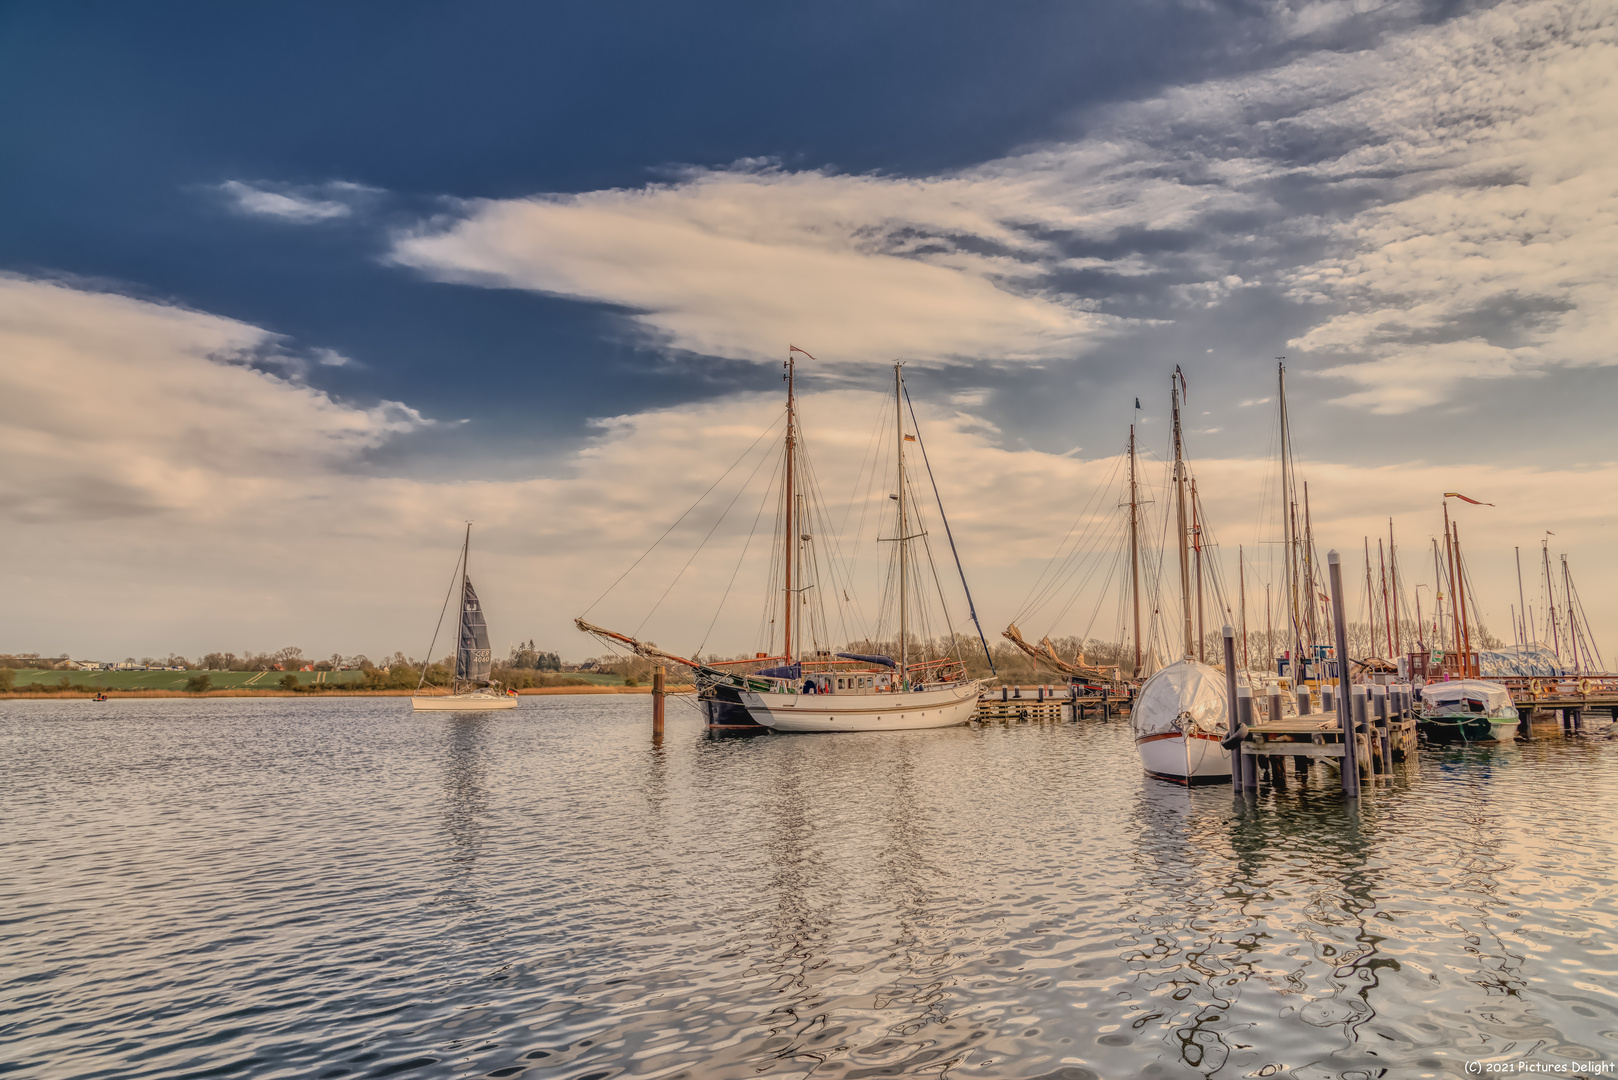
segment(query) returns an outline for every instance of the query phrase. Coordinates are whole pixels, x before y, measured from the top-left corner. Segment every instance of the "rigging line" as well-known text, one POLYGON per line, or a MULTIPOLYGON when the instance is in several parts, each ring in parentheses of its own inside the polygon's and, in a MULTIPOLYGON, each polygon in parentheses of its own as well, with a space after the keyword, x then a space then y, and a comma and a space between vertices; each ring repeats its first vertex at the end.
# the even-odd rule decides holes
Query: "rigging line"
POLYGON ((785 418, 786 412, 784 406, 781 414, 710 486, 702 495, 665 530, 663 534, 614 581, 582 614, 587 615, 611 592, 708 496, 765 437, 772 433, 776 426, 785 418))
POLYGON ((720 515, 656 602, 637 626, 633 636, 639 637, 642 629, 669 594, 724 521, 730 511, 751 483, 765 463, 770 460, 768 456, 762 456, 752 472, 740 487, 720 515))
POLYGON ((425 659, 423 663, 421 675, 416 689, 418 694, 424 683, 428 668, 432 662, 431 655, 436 646, 436 637, 441 630, 444 617, 447 612, 448 603, 453 595, 456 577, 460 574, 462 562, 466 553, 464 546, 462 551, 458 556, 443 606, 425 659))
POLYGON ((693 654, 693 660, 699 657, 719 618, 750 547, 751 541, 757 534, 757 524, 761 518, 763 509, 775 489, 773 483, 767 486, 762 494, 752 527, 718 606, 701 642, 693 654))
MULTIPOLYGON (((912 417, 912 424, 934 494, 962 583, 971 617, 979 632, 980 639, 992 672, 997 673, 980 623, 978 619, 952 534, 942 502, 920 430, 920 425, 907 389, 901 381, 901 386, 912 417)), ((942 604, 942 592, 940 584, 940 595, 942 604)), ((933 572, 936 580, 936 566, 933 572)), ((947 622, 947 608, 944 613, 947 622)))
MULTIPOLYGON (((807 442, 802 442, 799 463, 804 474, 811 526, 811 535, 822 535, 817 530, 823 525, 829 527, 831 513, 812 462, 807 451, 807 442)), ((826 533, 828 548, 828 575, 834 588, 841 586, 851 590, 854 597, 859 596, 859 590, 854 586, 853 573, 842 551, 840 535, 828 529, 826 533), (838 580, 838 571, 842 572, 842 581, 838 580)), ((849 602, 853 607, 858 620, 863 625, 867 621, 859 601, 851 598, 849 602)), ((842 602, 837 603, 838 616, 847 635, 847 623, 842 602)), ((820 609, 824 615, 824 601, 820 600, 820 609)), ((818 554, 815 562, 818 579, 818 554)))
MULTIPOLYGON (((1053 573, 1053 567, 1065 567, 1068 561, 1081 549, 1077 546, 1086 539, 1093 524, 1085 526, 1085 531, 1074 544, 1074 554, 1063 556, 1075 531, 1079 529, 1081 524, 1092 518, 1092 504, 1111 491, 1113 480, 1121 468, 1122 459, 1121 455, 1112 455, 1113 467, 1104 480, 1092 490, 1091 495, 1073 521, 1069 529, 1018 608, 1012 621, 1018 621, 1037 611, 1049 598, 1052 586, 1045 586, 1045 577, 1053 573)), ((1060 574, 1062 569, 1058 568, 1054 572, 1060 574)))

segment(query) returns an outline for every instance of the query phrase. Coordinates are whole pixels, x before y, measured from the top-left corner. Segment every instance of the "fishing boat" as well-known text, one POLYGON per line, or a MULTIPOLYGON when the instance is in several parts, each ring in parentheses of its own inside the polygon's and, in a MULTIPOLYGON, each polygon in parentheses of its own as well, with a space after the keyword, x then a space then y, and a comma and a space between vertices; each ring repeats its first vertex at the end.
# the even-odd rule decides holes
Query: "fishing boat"
POLYGON ((1141 685, 1129 718, 1144 770, 1153 777, 1183 784, 1229 781, 1232 773, 1231 754, 1221 743, 1228 730, 1228 698, 1224 671, 1197 660, 1193 635, 1186 468, 1180 414, 1183 377, 1177 367, 1171 381, 1174 459, 1173 480, 1176 505, 1184 658, 1157 671, 1141 685))
MULTIPOLYGON (((467 572, 471 527, 468 523, 458 564, 460 592, 455 672, 447 693, 433 693, 425 688, 426 662, 416 691, 411 700, 415 711, 478 711, 516 708, 519 699, 514 693, 504 692, 491 680, 492 654, 485 617, 478 597, 467 572)), ((437 634, 437 630, 429 650, 429 664, 437 634)))
MULTIPOLYGON (((926 534, 915 523, 905 445, 913 443, 925 455, 918 430, 908 434, 904 421, 906 396, 901 364, 894 364, 896 467, 894 535, 881 540, 893 544, 893 594, 898 609, 892 654, 836 652, 812 644, 804 649, 801 622, 824 627, 826 619, 809 614, 820 601, 813 575, 817 561, 812 554, 815 532, 806 525, 798 483, 799 437, 796 416, 794 348, 786 360, 787 400, 782 499, 784 535, 778 537, 781 577, 775 586, 782 616, 781 652, 745 660, 700 662, 662 650, 649 643, 576 619, 577 628, 654 661, 690 666, 707 726, 713 731, 846 732, 891 731, 955 726, 967 723, 974 714, 983 681, 968 676, 963 659, 954 656, 912 656, 911 608, 915 605, 916 541, 926 534)), ((913 408, 910 428, 916 428, 913 408)))
POLYGON ((1432 743, 1452 743, 1499 742, 1514 739, 1519 723, 1519 715, 1508 690, 1500 684, 1476 679, 1458 679, 1453 681, 1430 683, 1422 688, 1418 727, 1420 734, 1432 743))

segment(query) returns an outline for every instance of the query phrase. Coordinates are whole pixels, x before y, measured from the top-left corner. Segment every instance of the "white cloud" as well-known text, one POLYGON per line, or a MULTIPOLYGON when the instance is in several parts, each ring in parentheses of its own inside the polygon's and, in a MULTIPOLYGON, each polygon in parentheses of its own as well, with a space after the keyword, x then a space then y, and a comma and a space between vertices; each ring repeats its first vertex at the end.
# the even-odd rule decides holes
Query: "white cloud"
MULTIPOLYGON (((0 472, 0 564, 6 567, 10 639, 0 647, 113 654, 302 646, 311 653, 425 651, 464 521, 475 520, 473 564, 498 643, 529 636, 574 658, 600 651, 569 625, 748 446, 773 451, 781 400, 755 394, 600 420, 595 437, 551 475, 518 481, 429 482, 358 475, 352 466, 369 450, 420 422, 404 405, 359 409, 233 361, 265 345, 266 331, 215 316, 42 282, 0 278, 0 453, 19 466, 0 472)), ((1307 460, 1316 537, 1351 552, 1393 514, 1408 552, 1418 552, 1439 519, 1434 493, 1455 489, 1500 504, 1491 511, 1467 507, 1464 530, 1486 618, 1500 627, 1515 588, 1506 563, 1512 544, 1532 544, 1547 526, 1567 549, 1588 596, 1618 587, 1605 553, 1607 527, 1618 518, 1618 461, 1581 468, 1509 469, 1415 463, 1382 469, 1307 460)), ((1077 512, 1118 465, 1117 460, 1005 448, 964 400, 932 407, 918 400, 925 441, 989 633, 1009 622, 1077 512)), ((598 622, 634 629, 669 582, 679 581, 645 631, 668 647, 695 648, 735 572, 734 592, 706 645, 737 652, 756 643, 775 505, 762 497, 768 462, 717 530, 716 518, 756 460, 750 458, 593 614, 598 622), (764 532, 737 568, 755 518, 764 532), (685 564, 712 528, 702 555, 685 564)), ((863 559, 864 607, 874 608, 881 557, 877 514, 887 510, 885 473, 868 482, 875 435, 892 404, 880 395, 843 390, 805 394, 801 404, 806 439, 845 552, 863 559), (843 510, 856 488, 877 507, 862 517, 843 510)), ((1197 461, 1200 492, 1228 555, 1239 540, 1263 551, 1273 536, 1256 528, 1269 465, 1258 460, 1197 461)), ((1038 631, 1081 632, 1096 608, 1098 579, 1065 619, 1038 631)), ((1109 602, 1090 631, 1105 635, 1117 606, 1109 602)), ((1115 500, 1097 496, 1098 520, 1116 514, 1115 500)))
POLYGON ((234 210, 242 214, 269 217, 296 224, 309 224, 352 216, 355 202, 377 193, 375 189, 347 182, 335 182, 305 187, 264 182, 248 183, 232 179, 218 185, 217 190, 229 199, 234 210))
POLYGON ((749 162, 728 170, 692 170, 667 185, 474 202, 397 238, 391 258, 443 280, 527 289, 625 306, 640 328, 673 347, 726 356, 769 360, 792 340, 837 363, 902 358, 1033 360, 1080 353, 1119 324, 1108 285, 1082 295, 1062 290, 1062 273, 1099 270, 1116 282, 1164 280, 1148 287, 1163 319, 1220 308, 1263 287, 1321 307, 1318 324, 1289 343, 1361 387, 1343 402, 1393 413, 1449 399, 1463 381, 1530 375, 1554 366, 1612 363, 1618 289, 1618 17, 1609 5, 1528 0, 1423 25, 1413 4, 1342 2, 1273 5, 1279 35, 1303 39, 1354 18, 1385 31, 1362 51, 1313 51, 1270 71, 1173 89, 1093 118, 1091 134, 946 175, 912 178, 789 171, 749 162), (1191 238, 1162 248, 1130 239, 1146 233, 1191 238))

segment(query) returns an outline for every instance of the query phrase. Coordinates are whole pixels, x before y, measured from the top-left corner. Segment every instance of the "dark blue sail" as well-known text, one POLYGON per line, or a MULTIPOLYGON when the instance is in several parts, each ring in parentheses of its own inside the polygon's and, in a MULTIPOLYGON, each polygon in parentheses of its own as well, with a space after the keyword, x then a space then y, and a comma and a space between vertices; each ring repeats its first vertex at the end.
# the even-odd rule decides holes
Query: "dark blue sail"
POLYGON ((461 611, 459 640, 456 659, 456 679, 482 685, 488 684, 492 665, 492 656, 484 614, 470 579, 465 581, 461 611))

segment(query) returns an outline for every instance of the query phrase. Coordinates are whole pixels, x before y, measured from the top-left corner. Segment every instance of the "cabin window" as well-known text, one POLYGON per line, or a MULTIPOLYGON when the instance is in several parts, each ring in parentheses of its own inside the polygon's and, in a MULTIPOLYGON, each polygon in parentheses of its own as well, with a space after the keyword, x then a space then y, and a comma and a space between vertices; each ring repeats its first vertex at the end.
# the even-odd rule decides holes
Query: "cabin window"
POLYGON ((843 678, 839 678, 837 684, 837 689, 845 689, 845 681, 843 678))

